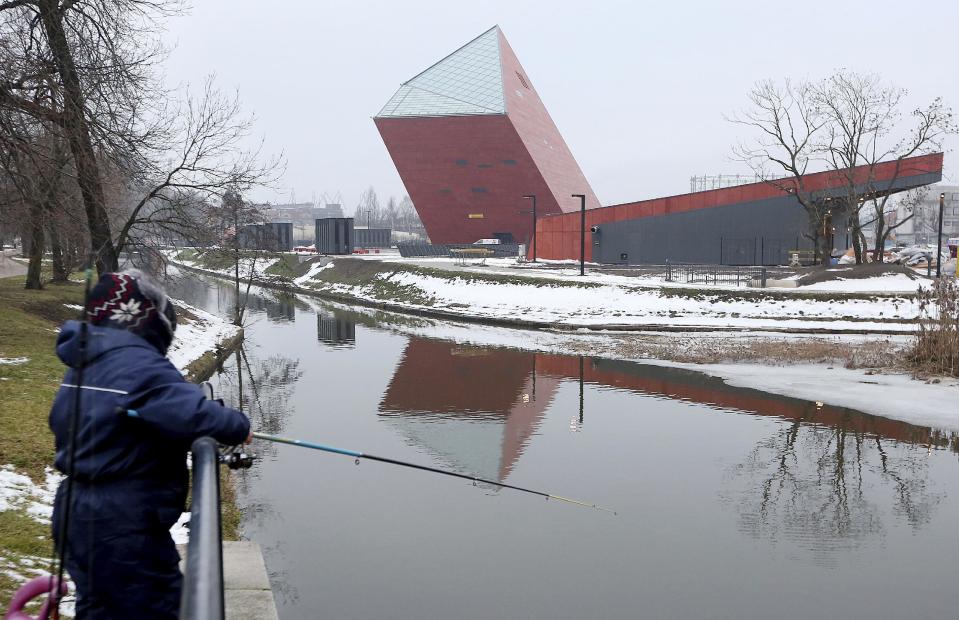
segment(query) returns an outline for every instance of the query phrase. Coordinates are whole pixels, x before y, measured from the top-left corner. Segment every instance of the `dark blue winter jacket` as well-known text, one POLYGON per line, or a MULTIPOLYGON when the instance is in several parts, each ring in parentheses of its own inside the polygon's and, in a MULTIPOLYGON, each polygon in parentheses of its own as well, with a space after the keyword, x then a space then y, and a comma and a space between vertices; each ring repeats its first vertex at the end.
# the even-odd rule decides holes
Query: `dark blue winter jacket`
POLYGON ((67 452, 70 421, 77 392, 77 368, 80 362, 80 322, 67 321, 57 339, 57 354, 69 368, 53 404, 49 420, 56 439, 56 466, 61 472, 72 474, 77 483, 100 485, 116 483, 128 490, 142 490, 149 494, 161 490, 161 503, 182 503, 187 484, 186 455, 193 440, 202 436, 211 436, 223 444, 237 445, 248 437, 250 423, 242 413, 204 398, 199 387, 186 381, 172 363, 147 341, 129 331, 95 326, 88 327, 84 370, 74 471, 68 471, 67 452), (138 417, 130 417, 118 411, 136 410, 138 417))

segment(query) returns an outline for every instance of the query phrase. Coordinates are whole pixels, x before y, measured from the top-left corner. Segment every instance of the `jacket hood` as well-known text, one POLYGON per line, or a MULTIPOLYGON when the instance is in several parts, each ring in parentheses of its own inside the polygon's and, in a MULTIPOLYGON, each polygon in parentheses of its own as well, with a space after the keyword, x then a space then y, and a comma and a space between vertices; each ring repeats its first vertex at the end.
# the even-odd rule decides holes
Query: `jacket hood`
MULTIPOLYGON (((143 338, 127 330, 109 328, 92 325, 88 325, 85 361, 89 364, 107 352, 117 349, 129 347, 142 347, 154 352, 159 352, 156 347, 143 338)), ((80 321, 70 320, 65 323, 60 331, 57 339, 56 350, 58 357, 68 366, 72 368, 78 368, 80 364, 80 349, 81 325, 80 321)))

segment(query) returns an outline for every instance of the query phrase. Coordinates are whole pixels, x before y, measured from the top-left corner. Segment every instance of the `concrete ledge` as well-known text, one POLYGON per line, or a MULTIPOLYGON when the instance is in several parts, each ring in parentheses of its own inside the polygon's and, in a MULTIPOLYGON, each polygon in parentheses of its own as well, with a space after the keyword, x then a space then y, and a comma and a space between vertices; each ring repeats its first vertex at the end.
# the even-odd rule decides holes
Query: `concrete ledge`
MULTIPOLYGON (((278 620, 278 615, 260 547, 257 543, 250 541, 224 541, 223 548, 225 615, 228 620, 278 620)), ((185 570, 186 545, 178 545, 181 558, 181 570, 185 570)))

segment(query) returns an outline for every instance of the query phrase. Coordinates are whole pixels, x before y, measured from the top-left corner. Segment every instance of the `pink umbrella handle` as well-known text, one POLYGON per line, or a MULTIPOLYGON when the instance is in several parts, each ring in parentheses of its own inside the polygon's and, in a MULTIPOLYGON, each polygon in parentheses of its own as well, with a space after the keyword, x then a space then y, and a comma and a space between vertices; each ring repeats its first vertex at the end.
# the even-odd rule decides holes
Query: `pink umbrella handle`
POLYGON ((58 589, 61 597, 68 592, 66 583, 60 583, 58 588, 54 585, 57 579, 49 575, 36 577, 19 588, 12 599, 3 620, 47 620, 51 610, 50 606, 53 593, 58 589), (36 618, 25 613, 23 609, 31 600, 42 595, 47 595, 36 618))

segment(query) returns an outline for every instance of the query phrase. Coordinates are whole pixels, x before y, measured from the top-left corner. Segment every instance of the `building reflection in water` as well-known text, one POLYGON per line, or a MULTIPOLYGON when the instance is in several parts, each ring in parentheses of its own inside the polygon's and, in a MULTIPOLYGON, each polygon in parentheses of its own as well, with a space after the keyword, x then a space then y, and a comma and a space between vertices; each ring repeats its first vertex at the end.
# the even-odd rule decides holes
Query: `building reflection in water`
MULTIPOLYGON (((883 520, 891 513, 917 529, 928 522, 943 494, 928 485, 927 450, 945 448, 959 451, 956 435, 841 408, 729 386, 720 379, 687 370, 609 360, 475 347, 413 337, 409 341, 380 405, 380 415, 410 441, 458 470, 503 481, 515 466, 540 426, 562 380, 608 387, 783 420, 749 452, 745 459, 728 470, 720 500, 738 513, 739 529, 747 535, 773 539, 788 538, 810 550, 818 563, 830 564, 834 549, 883 532, 883 520)), ((582 388, 579 395, 579 416, 570 421, 572 430, 581 430, 590 414, 582 388)))
POLYGON ((317 310, 317 340, 334 348, 354 348, 356 341, 356 323, 344 315, 317 310))
POLYGON ((460 346, 445 341, 411 338, 380 404, 380 414, 413 443, 427 449, 436 457, 459 470, 485 478, 502 480, 507 477, 522 454, 529 439, 536 431, 559 383, 559 379, 538 377, 534 374, 535 354, 520 351, 460 346))
POLYGON ((264 291, 259 294, 250 294, 247 303, 247 312, 262 312, 266 315, 267 319, 273 322, 293 322, 295 319, 295 313, 296 299, 294 295, 283 293, 275 293, 268 296, 264 291))
MULTIPOLYGON (((179 272, 168 277, 164 282, 167 292, 175 299, 180 299, 191 305, 216 312, 222 316, 231 316, 235 307, 236 294, 232 285, 225 285, 208 276, 179 272)), ((294 321, 297 305, 302 310, 310 307, 290 293, 256 287, 250 291, 248 295, 241 291, 241 298, 246 299, 246 311, 250 314, 264 314, 269 321, 282 323, 294 321)))

